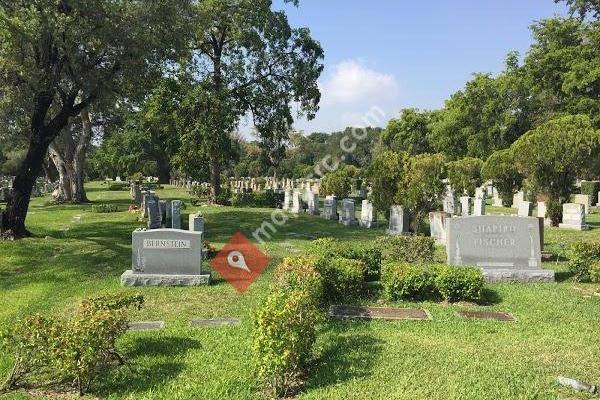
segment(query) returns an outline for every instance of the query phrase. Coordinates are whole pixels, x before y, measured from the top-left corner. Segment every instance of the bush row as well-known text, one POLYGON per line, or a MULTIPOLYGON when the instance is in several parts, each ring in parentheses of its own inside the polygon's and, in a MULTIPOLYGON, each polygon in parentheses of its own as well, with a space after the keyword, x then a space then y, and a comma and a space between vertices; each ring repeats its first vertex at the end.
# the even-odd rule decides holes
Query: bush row
POLYGON ((235 207, 246 207, 269 208, 279 208, 283 202, 284 198, 284 194, 275 192, 272 190, 268 190, 264 192, 236 193, 232 195, 230 204, 235 207))
POLYGON ((127 320, 125 310, 130 307, 140 308, 143 303, 143 297, 139 295, 132 296, 118 295, 89 299, 81 303, 75 315, 67 320, 57 316, 48 316, 35 315, 17 322, 0 334, 1 347, 14 355, 14 367, 3 389, 12 389, 24 385, 53 383, 54 384, 71 383, 81 395, 88 391, 101 369, 108 367, 116 361, 123 362, 115 347, 115 342, 127 329, 127 320))
POLYGON ((576 282, 593 282, 600 283, 600 242, 596 241, 584 241, 573 244, 569 250, 569 259, 568 268, 573 275, 576 282))
POLYGON ((384 264, 382 274, 382 283, 386 297, 391 300, 421 300, 427 298, 441 297, 450 302, 465 300, 472 301, 480 301, 485 282, 482 272, 478 269, 469 267, 456 267, 438 264, 413 264, 402 262, 393 262, 384 264))
POLYGON ((92 205, 91 211, 95 213, 109 213, 118 212, 118 206, 114 204, 100 204, 96 205, 92 205))

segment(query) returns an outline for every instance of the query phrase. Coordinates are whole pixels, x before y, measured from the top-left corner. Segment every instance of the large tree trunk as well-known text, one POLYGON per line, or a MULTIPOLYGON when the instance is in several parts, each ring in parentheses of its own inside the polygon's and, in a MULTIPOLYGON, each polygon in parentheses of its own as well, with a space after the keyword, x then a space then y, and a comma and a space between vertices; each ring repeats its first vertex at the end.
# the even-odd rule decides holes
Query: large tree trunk
POLYGON ((220 166, 219 161, 213 160, 210 164, 210 171, 211 189, 211 193, 212 201, 216 203, 221 191, 221 187, 220 166))
POLYGON ((59 172, 59 185, 57 193, 55 193, 55 200, 59 202, 65 202, 80 203, 88 201, 84 186, 84 167, 87 153, 92 135, 91 119, 86 109, 81 111, 81 125, 76 124, 72 124, 67 131, 53 141, 49 149, 50 157, 59 172))
POLYGON ((3 219, 2 232, 4 237, 19 238, 30 236, 30 232, 25 229, 25 222, 32 191, 37 178, 41 171, 42 167, 48 148, 47 142, 39 138, 44 136, 43 134, 37 135, 34 133, 30 140, 28 151, 13 182, 13 196, 7 205, 6 214, 3 219))

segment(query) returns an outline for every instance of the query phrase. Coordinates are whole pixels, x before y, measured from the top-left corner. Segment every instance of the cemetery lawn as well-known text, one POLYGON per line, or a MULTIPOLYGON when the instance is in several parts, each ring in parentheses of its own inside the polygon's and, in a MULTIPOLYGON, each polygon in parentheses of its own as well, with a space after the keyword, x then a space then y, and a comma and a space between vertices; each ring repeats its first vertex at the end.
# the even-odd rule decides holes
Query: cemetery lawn
MULTIPOLYGON (((28 228, 38 236, 16 242, 0 242, 0 323, 3 327, 33 313, 57 313, 68 316, 83 297, 120 292, 142 292, 147 300, 143 310, 131 314, 131 320, 165 320, 166 330, 151 332, 129 332, 119 341, 119 349, 128 361, 125 366, 103 374, 88 398, 129 399, 259 399, 251 357, 251 314, 267 294, 273 266, 283 257, 301 252, 314 237, 333 236, 345 241, 370 241, 383 232, 383 228, 372 230, 344 226, 310 216, 294 217, 264 248, 273 259, 270 268, 243 294, 238 294, 228 283, 217 279, 208 287, 184 288, 122 288, 118 278, 131 264, 131 230, 143 226, 136 215, 125 212, 130 200, 128 191, 107 192, 105 183, 95 182, 88 185, 90 205, 52 205, 48 197, 33 199, 27 222, 28 228), (242 325, 222 328, 189 328, 191 318, 240 317, 242 325), (110 214, 91 213, 91 204, 116 203, 124 211, 110 214)), ((371 322, 329 322, 320 329, 318 344, 319 361, 312 370, 301 399, 553 399, 557 398, 590 399, 592 395, 572 392, 554 384, 559 374, 600 385, 600 285, 572 283, 563 262, 544 264, 559 271, 555 284, 490 284, 485 306, 439 304, 435 303, 378 303, 403 307, 415 306, 427 309, 432 317, 431 321, 371 322), (515 315, 517 322, 467 321, 456 318, 455 312, 461 309, 479 309, 505 311, 515 315)), ((187 214, 198 209, 206 215, 207 239, 219 249, 237 229, 248 236, 271 214, 269 209, 237 209, 226 207, 192 207, 185 192, 178 189, 157 190, 160 199, 179 198, 187 202, 183 223, 187 229, 187 214)), ((563 254, 567 244, 584 239, 600 240, 600 215, 598 211, 587 218, 594 229, 585 233, 546 229, 546 249, 563 254)), ((55 398, 57 393, 21 391, 0 396, 7 399, 55 398)), ((0 357, 0 375, 5 376, 11 367, 9 354, 3 353, 0 357)), ((377 299, 364 299, 363 304, 377 305, 377 299)))

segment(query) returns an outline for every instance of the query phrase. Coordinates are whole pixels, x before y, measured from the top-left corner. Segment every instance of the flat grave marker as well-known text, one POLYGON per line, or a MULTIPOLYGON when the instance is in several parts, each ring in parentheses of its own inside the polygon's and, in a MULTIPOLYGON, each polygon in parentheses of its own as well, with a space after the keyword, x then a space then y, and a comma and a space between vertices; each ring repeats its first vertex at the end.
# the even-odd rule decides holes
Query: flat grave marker
POLYGON ((329 315, 331 318, 342 319, 352 319, 371 320, 375 319, 384 320, 431 320, 431 317, 427 311, 422 309, 404 308, 374 307, 366 307, 342 305, 332 305, 329 311, 329 315))
POLYGON ((492 320, 509 322, 510 321, 515 321, 515 318, 509 313, 504 312, 486 311, 470 311, 462 310, 464 311, 459 311, 455 314, 461 318, 471 320, 492 320))

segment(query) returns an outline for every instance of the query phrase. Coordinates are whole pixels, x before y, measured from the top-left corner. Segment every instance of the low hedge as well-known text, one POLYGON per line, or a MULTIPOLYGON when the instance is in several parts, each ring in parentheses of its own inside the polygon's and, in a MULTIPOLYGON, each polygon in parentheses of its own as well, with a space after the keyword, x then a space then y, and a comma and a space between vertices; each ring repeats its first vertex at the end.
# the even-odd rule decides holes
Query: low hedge
POLYGON ((317 269, 317 258, 312 256, 298 256, 294 257, 285 257, 276 269, 274 275, 275 285, 284 291, 301 290, 309 294, 319 304, 323 301, 324 289, 324 283, 323 278, 317 269))
MULTIPOLYGON (((600 260, 600 241, 584 241, 575 243, 571 246, 568 252, 569 259, 568 266, 569 270, 573 275, 574 280, 580 282, 584 282, 595 281, 591 279, 597 279, 597 274, 594 266, 592 269, 595 273, 591 274, 591 268, 594 263, 600 260)), ((599 279, 594 282, 600 282, 600 279, 599 279)))
POLYGON ((126 190, 129 188, 129 184, 125 182, 113 182, 108 185, 108 190, 111 191, 121 191, 126 190))
POLYGON ((23 386, 57 384, 55 385, 72 384, 82 395, 88 391, 102 369, 110 368, 116 362, 122 364, 124 359, 116 352, 115 344, 117 340, 127 329, 128 324, 125 309, 131 307, 139 308, 143 303, 143 297, 139 295, 132 296, 119 295, 94 298, 82 302, 74 316, 68 320, 58 316, 33 315, 12 325, 0 334, 0 347, 14 356, 14 366, 2 389, 9 390, 23 386))
POLYGON ((401 262, 384 263, 382 274, 382 284, 386 297, 390 300, 420 300, 431 297, 441 297, 450 302, 465 300, 472 301, 480 301, 485 284, 485 280, 481 271, 476 268, 426 264, 413 264, 401 262))
POLYGON ((309 253, 317 257, 330 259, 337 257, 343 257, 362 261, 365 265, 365 275, 364 277, 366 281, 374 281, 379 279, 381 270, 382 258, 381 250, 374 243, 365 243, 351 244, 345 243, 333 238, 322 238, 314 241, 309 249, 309 253))
POLYGON ((362 295, 365 288, 365 282, 364 278, 366 269, 366 265, 363 261, 341 257, 334 257, 332 258, 321 258, 318 262, 317 269, 323 278, 324 284, 324 298, 330 303, 356 299, 362 295))
POLYGON ((92 209, 91 207, 92 212, 97 213, 109 213, 118 212, 119 210, 117 205, 111 204, 99 204, 97 205, 92 205, 92 209))
POLYGON ((581 193, 590 196, 592 206, 598 204, 598 193, 600 190, 600 181, 582 181, 581 184, 581 193))
POLYGON ((231 205, 235 207, 239 207, 274 208, 279 208, 283 202, 284 198, 284 193, 277 193, 271 190, 263 192, 236 193, 231 196, 231 205))
POLYGON ((435 241, 433 237, 417 236, 383 236, 376 239, 375 246, 380 250, 383 261, 417 263, 422 263, 433 262, 435 250, 435 241))

